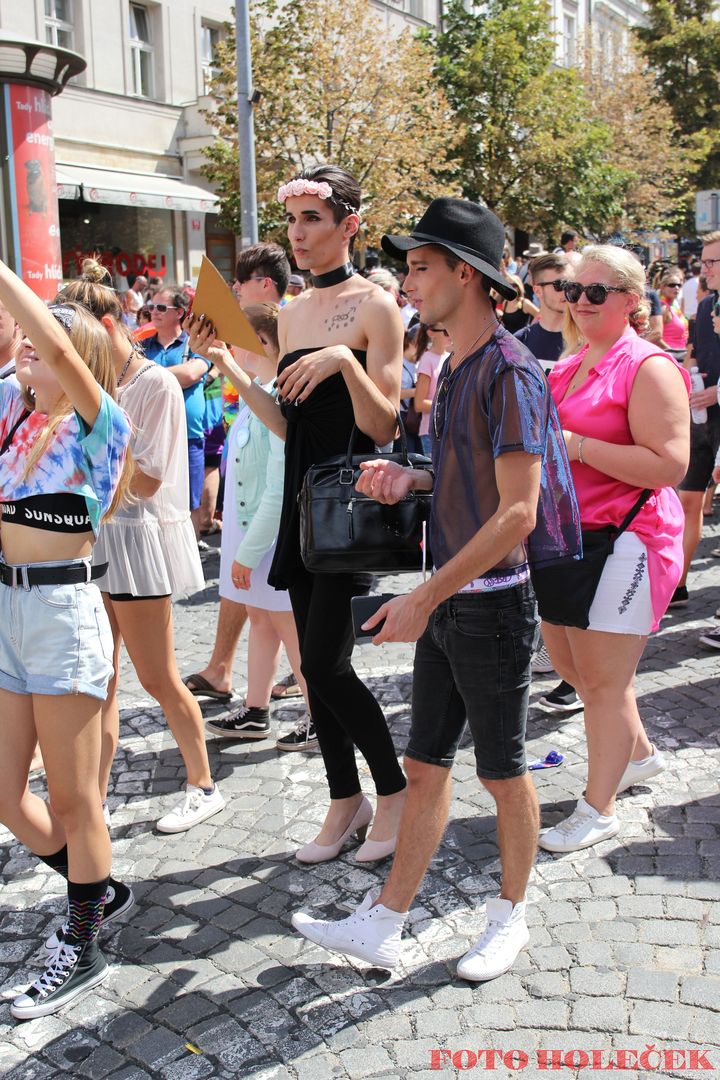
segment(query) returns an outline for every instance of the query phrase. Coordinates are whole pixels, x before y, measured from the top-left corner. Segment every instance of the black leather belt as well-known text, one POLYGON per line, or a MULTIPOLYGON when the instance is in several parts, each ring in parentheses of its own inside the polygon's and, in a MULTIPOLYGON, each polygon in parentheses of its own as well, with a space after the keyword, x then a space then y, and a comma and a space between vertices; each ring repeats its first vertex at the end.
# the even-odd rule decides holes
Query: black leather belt
POLYGON ((83 583, 102 577, 108 569, 107 563, 92 566, 84 562, 57 566, 11 565, 0 563, 0 583, 13 588, 23 587, 27 589, 33 586, 83 583))

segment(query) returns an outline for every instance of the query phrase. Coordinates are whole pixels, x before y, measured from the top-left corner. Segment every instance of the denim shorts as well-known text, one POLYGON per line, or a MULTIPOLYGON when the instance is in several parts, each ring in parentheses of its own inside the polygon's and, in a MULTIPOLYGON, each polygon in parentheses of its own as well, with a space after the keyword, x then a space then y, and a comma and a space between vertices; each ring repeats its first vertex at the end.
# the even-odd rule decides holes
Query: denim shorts
MULTIPOLYGON (((0 584, 0 688, 14 693, 50 695, 81 694, 105 700, 109 681, 113 673, 113 641, 111 629, 99 589, 94 582, 75 584, 49 585, 13 588, 0 584)), ((68 565, 67 561, 32 564, 38 566, 68 565)))
POLYGON ((525 733, 531 677, 531 662, 538 636, 538 620, 532 584, 528 582, 493 592, 456 594, 442 603, 432 614, 424 634, 417 643, 414 664, 411 731, 406 753, 409 758, 447 768, 451 767, 467 720, 474 743, 477 775, 488 780, 513 778, 526 772, 525 733))

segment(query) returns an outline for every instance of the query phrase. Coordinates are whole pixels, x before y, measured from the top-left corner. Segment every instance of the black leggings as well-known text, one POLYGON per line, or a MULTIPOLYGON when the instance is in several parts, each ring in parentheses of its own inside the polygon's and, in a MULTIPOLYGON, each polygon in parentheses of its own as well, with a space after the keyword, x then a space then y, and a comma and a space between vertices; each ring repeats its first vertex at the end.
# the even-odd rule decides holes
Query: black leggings
POLYGON ((325 766, 332 799, 350 798, 361 790, 354 752, 356 745, 369 765, 378 795, 385 796, 400 792, 406 785, 383 714, 377 701, 351 667, 353 643, 350 597, 368 594, 370 577, 366 574, 311 574, 302 569, 289 590, 299 639, 302 671, 308 685, 309 704, 325 766))

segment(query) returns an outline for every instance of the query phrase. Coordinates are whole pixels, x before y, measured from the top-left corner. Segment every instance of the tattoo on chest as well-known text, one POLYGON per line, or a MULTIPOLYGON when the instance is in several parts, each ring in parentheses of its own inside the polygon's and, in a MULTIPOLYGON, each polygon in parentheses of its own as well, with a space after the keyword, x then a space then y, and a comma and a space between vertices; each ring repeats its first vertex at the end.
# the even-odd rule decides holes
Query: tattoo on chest
POLYGON ((341 304, 336 305, 336 310, 322 321, 328 335, 338 329, 342 329, 350 326, 354 324, 359 303, 354 303, 345 307, 341 304))

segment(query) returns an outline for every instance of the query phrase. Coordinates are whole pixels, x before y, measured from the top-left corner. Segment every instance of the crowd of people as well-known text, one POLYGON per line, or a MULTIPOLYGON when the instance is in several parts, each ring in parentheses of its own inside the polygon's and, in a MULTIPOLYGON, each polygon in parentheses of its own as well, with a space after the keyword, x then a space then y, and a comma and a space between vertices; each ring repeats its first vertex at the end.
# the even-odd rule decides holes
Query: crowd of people
MULTIPOLYGON (((302 865, 335 860, 352 840, 358 864, 393 858, 387 879, 348 917, 331 922, 298 910, 291 921, 300 934, 329 949, 392 970, 400 960, 402 927, 447 824, 454 758, 466 723, 472 736, 478 780, 495 801, 501 868, 500 896, 487 901, 485 928, 456 968, 463 980, 486 981, 509 969, 528 941, 526 890, 538 848, 567 853, 610 839, 621 829, 614 796, 663 772, 664 761, 645 733, 633 691, 637 663, 668 607, 689 602, 685 578, 701 534, 704 499, 720 476, 720 232, 704 236, 702 257, 687 269, 665 263, 646 272, 635 254, 617 245, 589 243, 568 229, 553 252, 533 243, 519 263, 509 250, 504 226, 488 208, 459 198, 436 198, 411 233, 382 237, 388 266, 358 274, 351 258, 360 220, 361 186, 345 169, 325 164, 301 171, 279 190, 295 272, 281 246, 261 243, 240 252, 232 287, 264 350, 258 356, 222 342, 206 313, 192 310, 192 286, 136 278, 123 293, 94 259, 46 305, 0 263, 0 710, 0 820, 31 852, 66 879, 68 915, 48 939, 46 969, 11 1005, 17 1019, 50 1015, 108 975, 97 933, 135 902, 130 886, 112 877, 107 790, 119 734, 118 669, 122 642, 145 690, 160 704, 186 766, 183 798, 156 823, 160 832, 183 832, 223 810, 226 801, 211 773, 205 739, 268 739, 271 698, 302 696, 304 715, 275 741, 280 751, 320 750, 327 779, 327 809, 318 833, 294 854, 302 865), (400 763, 381 706, 353 668, 351 601, 374 587, 368 572, 321 573, 303 563, 298 497, 310 466, 345 453, 353 430, 364 462, 356 485, 359 496, 392 506, 413 492, 432 492, 427 548, 432 573, 411 591, 385 601, 363 626, 375 642, 415 642, 411 732, 400 763), (584 709, 588 780, 572 814, 552 828, 540 830, 540 810, 524 753, 532 671, 556 671, 562 682, 541 700, 548 709, 584 709), (214 648, 205 666, 182 677, 176 666, 172 601, 204 587, 201 554, 211 532, 220 532, 219 603, 214 648), (247 692, 233 707, 233 659, 245 622, 249 622, 247 692), (398 413, 424 467, 409 467, 381 454, 398 436, 398 413), (48 800, 29 792, 28 777, 38 743, 47 775, 48 800), (228 705, 225 716, 203 723, 202 699, 228 705), (356 750, 367 762, 374 799, 361 789, 356 750), (293 675, 276 681, 283 647, 293 675)), ((709 630, 702 641, 720 648, 720 630, 709 630)))

